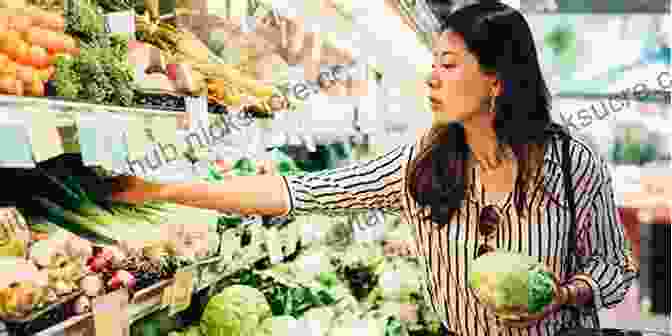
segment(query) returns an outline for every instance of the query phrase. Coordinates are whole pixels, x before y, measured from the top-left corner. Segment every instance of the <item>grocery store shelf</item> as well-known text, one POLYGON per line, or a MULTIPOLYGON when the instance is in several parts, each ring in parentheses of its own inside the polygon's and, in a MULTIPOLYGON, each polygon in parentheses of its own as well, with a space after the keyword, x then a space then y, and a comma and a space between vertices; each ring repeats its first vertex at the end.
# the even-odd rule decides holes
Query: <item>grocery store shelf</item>
POLYGON ((130 114, 152 116, 173 116, 182 115, 182 112, 166 111, 151 109, 146 109, 108 105, 100 105, 87 103, 68 101, 63 99, 53 98, 46 98, 24 97, 0 95, 0 106, 10 111, 14 109, 21 109, 26 106, 37 104, 45 106, 50 110, 54 110, 60 117, 65 117, 71 120, 71 117, 75 116, 75 112, 112 112, 130 114))
MULTIPOLYGON (((269 256, 263 247, 263 236, 257 235, 255 239, 257 243, 252 243, 234 252, 235 256, 215 256, 207 259, 201 260, 195 265, 196 273, 194 277, 194 293, 203 293, 212 288, 216 288, 221 283, 226 281, 251 265, 269 256)), ((127 307, 129 321, 131 325, 168 308, 162 301, 164 289, 172 285, 173 279, 162 281, 135 294, 127 307)), ((75 316, 61 323, 40 332, 34 336, 60 336, 73 334, 82 335, 93 335, 93 313, 88 313, 83 315, 75 316)), ((264 230, 259 223, 257 228, 259 233, 264 230)), ((292 253, 294 249, 288 248, 288 253, 292 253)), ((234 230, 228 230, 229 234, 234 230)))

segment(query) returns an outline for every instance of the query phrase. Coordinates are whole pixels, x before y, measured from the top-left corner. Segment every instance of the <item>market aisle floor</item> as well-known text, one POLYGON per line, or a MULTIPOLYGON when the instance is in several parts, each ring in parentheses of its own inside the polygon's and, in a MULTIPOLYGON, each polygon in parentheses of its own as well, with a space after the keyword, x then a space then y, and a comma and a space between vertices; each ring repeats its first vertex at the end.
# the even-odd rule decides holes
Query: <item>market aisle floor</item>
POLYGON ((635 283, 626 297, 623 303, 613 309, 601 312, 600 316, 603 328, 611 328, 635 330, 639 330, 660 331, 672 334, 670 316, 658 315, 646 316, 641 313, 639 302, 639 286, 635 283))

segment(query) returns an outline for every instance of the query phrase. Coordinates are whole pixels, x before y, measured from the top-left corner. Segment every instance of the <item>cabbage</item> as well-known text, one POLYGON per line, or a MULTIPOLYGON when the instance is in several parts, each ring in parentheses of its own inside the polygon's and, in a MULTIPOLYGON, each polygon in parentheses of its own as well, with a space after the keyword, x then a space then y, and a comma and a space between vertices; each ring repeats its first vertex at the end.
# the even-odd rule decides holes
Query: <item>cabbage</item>
POLYGON ((219 294, 211 298, 204 311, 201 322, 201 330, 204 335, 209 336, 253 336, 262 321, 271 316, 271 309, 264 296, 261 292, 252 287, 240 285, 235 285, 226 288, 219 294))
POLYGON ((519 313, 540 313, 545 306, 552 302, 554 294, 554 279, 552 273, 548 272, 543 265, 536 262, 533 258, 519 254, 504 252, 493 252, 476 259, 473 263, 469 281, 469 285, 474 289, 481 300, 494 308, 495 312, 501 315, 515 315, 519 313))

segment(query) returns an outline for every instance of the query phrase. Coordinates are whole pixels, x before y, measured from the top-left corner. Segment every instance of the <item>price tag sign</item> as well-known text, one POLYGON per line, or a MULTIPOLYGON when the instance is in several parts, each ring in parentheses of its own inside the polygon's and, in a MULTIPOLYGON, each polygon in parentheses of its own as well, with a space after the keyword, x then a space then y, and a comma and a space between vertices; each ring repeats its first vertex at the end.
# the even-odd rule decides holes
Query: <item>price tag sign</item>
POLYGON ((194 286, 195 266, 191 267, 188 267, 178 271, 175 275, 174 281, 171 292, 170 309, 170 315, 172 316, 187 309, 190 305, 194 286))
POLYGON ((118 12, 110 13, 104 16, 106 27, 108 32, 113 33, 125 33, 129 34, 131 38, 133 38, 136 30, 135 25, 135 15, 133 11, 122 11, 118 12))
POLYGON ((26 111, 30 118, 30 139, 34 160, 38 162, 44 161, 62 154, 63 152, 63 145, 61 137, 57 127, 57 117, 55 111, 49 110, 48 106, 45 104, 41 106, 29 106, 26 111))
POLYGON ((32 151, 30 142, 29 129, 26 123, 22 121, 14 121, 4 120, 0 122, 0 141, 3 145, 3 149, 0 152, 0 166, 10 168, 35 168, 35 163, 32 157, 32 151))
POLYGON ((201 127, 205 130, 209 130, 208 104, 207 97, 202 96, 198 97, 185 97, 186 111, 189 117, 189 129, 193 132, 197 132, 201 127))
POLYGON ((353 239, 356 241, 366 241, 370 242, 382 240, 385 232, 384 217, 382 212, 378 210, 370 210, 363 214, 358 213, 353 215, 352 219, 353 239))
POLYGON ((129 295, 127 289, 122 289, 94 299, 93 305, 94 327, 96 336, 130 336, 130 331, 129 315, 127 310, 129 295))

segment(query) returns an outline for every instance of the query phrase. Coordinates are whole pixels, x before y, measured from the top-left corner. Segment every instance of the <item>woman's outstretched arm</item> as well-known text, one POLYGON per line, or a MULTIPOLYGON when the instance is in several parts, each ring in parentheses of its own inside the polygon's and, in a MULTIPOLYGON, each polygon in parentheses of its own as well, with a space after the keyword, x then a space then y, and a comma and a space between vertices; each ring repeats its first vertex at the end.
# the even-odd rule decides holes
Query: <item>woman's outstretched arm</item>
POLYGON ((245 214, 256 214, 277 216, 287 214, 290 210, 290 203, 287 185, 284 178, 280 176, 261 175, 257 176, 251 176, 231 177, 215 184, 206 182, 200 183, 156 184, 147 182, 137 177, 121 177, 116 179, 119 184, 119 192, 113 194, 112 198, 119 201, 134 203, 141 203, 147 201, 164 201, 193 207, 245 214))
POLYGON ((401 146, 371 161, 359 162, 343 168, 290 177, 262 175, 258 176, 231 177, 215 184, 211 183, 188 183, 164 185, 149 183, 139 178, 131 177, 118 178, 120 192, 114 193, 111 198, 124 202, 139 203, 152 200, 165 201, 195 207, 244 214, 255 214, 277 216, 287 214, 292 211, 303 213, 321 212, 332 213, 342 210, 380 208, 397 210, 401 208, 401 196, 403 180, 403 166, 408 159, 409 150, 413 146, 401 146))

